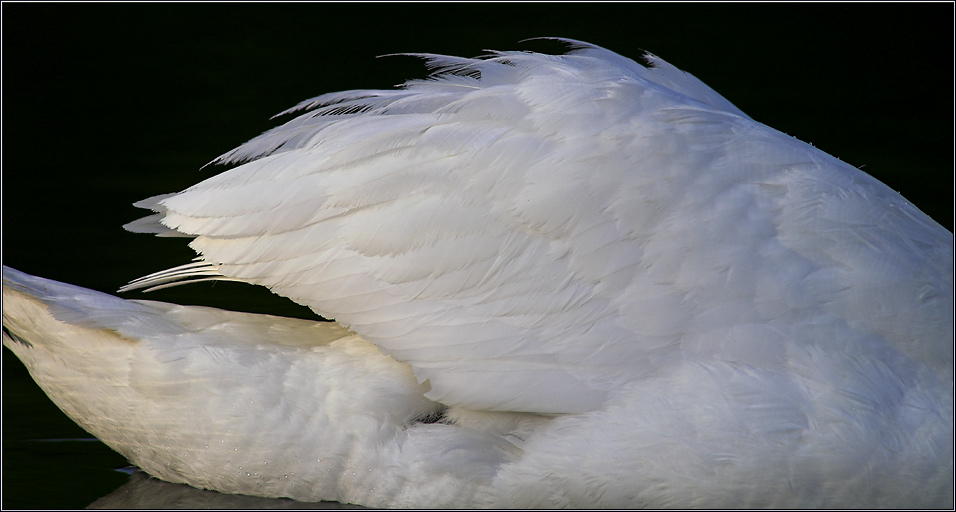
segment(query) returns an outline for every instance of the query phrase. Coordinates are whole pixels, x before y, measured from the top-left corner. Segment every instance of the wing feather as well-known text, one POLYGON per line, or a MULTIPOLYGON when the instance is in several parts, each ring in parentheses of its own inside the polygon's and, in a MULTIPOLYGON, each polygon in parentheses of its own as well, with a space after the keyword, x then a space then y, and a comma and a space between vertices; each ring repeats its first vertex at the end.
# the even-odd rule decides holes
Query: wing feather
MULTIPOLYGON (((875 180, 805 144, 755 122, 695 78, 650 55, 648 68, 598 47, 575 42, 577 49, 564 56, 499 51, 478 59, 424 55, 436 74, 393 91, 355 91, 319 96, 290 109, 304 114, 218 158, 218 162, 248 162, 181 192, 143 204, 158 213, 144 224, 195 237, 190 245, 223 276, 265 286, 345 325, 413 368, 418 380, 430 382, 429 399, 474 409, 562 413, 594 409, 626 381, 656 375, 695 357, 718 357, 760 365, 781 365, 787 344, 813 343, 804 327, 866 330, 871 312, 821 306, 836 289, 861 297, 875 292, 861 283, 877 269, 906 259, 892 292, 940 297, 926 308, 952 307, 952 236, 875 180), (853 219, 869 224, 866 244, 851 247, 830 236, 853 219), (934 260, 893 249, 908 243, 944 247, 934 260), (859 200, 844 204, 825 193, 848 188, 859 200), (923 226, 915 236, 892 225, 914 221, 923 226), (885 222, 878 220, 886 208, 895 212, 885 222)), ((862 333, 899 345, 906 328, 862 333)), ((917 342, 907 341, 909 351, 929 360, 942 354, 921 354, 917 342)))

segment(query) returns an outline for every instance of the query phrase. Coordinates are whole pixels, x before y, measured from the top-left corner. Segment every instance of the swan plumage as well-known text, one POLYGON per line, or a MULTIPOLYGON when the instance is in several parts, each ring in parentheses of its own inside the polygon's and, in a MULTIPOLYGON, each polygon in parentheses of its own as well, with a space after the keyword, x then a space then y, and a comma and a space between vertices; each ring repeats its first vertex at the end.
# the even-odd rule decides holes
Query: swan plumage
POLYGON ((4 340, 66 414, 145 470, 166 480, 227 492, 388 506, 665 506, 730 507, 949 506, 953 498, 953 236, 890 188, 846 163, 753 120, 696 78, 649 54, 645 66, 593 45, 572 41, 568 55, 497 51, 475 59, 422 54, 435 73, 394 90, 362 90, 318 96, 289 110, 300 115, 216 159, 237 166, 183 191, 137 202, 156 213, 127 225, 131 231, 190 237, 199 261, 134 281, 126 290, 221 278, 262 285, 341 325, 116 298, 4 269, 4 340), (112 397, 96 385, 123 388, 112 397), (80 366, 64 363, 72 352, 80 366))

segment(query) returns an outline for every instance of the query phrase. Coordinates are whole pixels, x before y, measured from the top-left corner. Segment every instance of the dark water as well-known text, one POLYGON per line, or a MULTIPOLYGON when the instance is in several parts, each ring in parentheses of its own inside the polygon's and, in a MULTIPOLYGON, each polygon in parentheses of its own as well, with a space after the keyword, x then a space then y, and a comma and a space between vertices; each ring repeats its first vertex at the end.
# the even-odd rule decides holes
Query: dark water
MULTIPOLYGON (((756 119, 813 144, 879 178, 952 230, 953 176, 952 4, 787 4, 783 5, 525 4, 386 5, 376 4, 212 4, 84 5, 4 3, 3 13, 2 263, 38 275, 109 292, 133 278, 188 261, 193 255, 181 239, 162 239, 127 233, 119 227, 141 214, 130 203, 152 195, 180 190, 216 172, 201 165, 273 125, 268 117, 310 96, 350 88, 386 88, 424 73, 415 59, 374 57, 393 52, 435 52, 472 56, 487 48, 559 50, 553 44, 517 42, 533 36, 564 36, 596 43, 632 58, 647 50, 696 75, 756 119)), ((128 482, 125 460, 87 435, 46 399, 14 356, 3 349, 3 508, 81 508, 128 482)), ((152 299, 299 316, 311 313, 266 292, 231 283, 174 288, 148 295, 152 299)))

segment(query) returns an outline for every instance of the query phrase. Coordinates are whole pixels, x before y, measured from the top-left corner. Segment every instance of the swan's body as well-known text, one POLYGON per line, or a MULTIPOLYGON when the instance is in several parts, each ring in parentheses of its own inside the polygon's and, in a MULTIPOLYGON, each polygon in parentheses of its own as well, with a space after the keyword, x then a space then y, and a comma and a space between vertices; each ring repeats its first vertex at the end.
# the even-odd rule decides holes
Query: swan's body
POLYGON ((911 507, 953 505, 953 236, 889 188, 845 163, 752 120, 696 79, 653 57, 649 69, 600 48, 583 46, 565 57, 511 52, 481 60, 428 55, 441 73, 394 91, 356 91, 322 96, 299 106, 316 109, 220 157, 223 162, 251 161, 188 189, 140 203, 158 213, 128 226, 131 230, 188 236, 205 262, 146 278, 137 287, 199 277, 259 283, 347 326, 121 299, 4 269, 4 342, 24 361, 37 381, 69 416, 142 468, 159 478, 225 492, 391 506, 911 507))

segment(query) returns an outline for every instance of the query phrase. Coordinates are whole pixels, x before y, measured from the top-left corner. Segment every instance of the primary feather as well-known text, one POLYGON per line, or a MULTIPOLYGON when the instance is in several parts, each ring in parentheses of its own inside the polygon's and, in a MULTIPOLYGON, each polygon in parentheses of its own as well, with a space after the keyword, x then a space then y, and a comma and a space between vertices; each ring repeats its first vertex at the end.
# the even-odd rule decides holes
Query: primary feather
POLYGON ((289 110, 303 114, 219 157, 216 162, 242 164, 190 188, 137 203, 158 213, 129 225, 130 230, 191 237, 201 261, 138 280, 125 289, 170 285, 183 280, 228 279, 263 285, 343 325, 411 371, 425 397, 446 408, 447 420, 475 434, 422 428, 480 461, 476 484, 456 502, 444 490, 416 491, 406 501, 356 492, 334 494, 320 486, 300 499, 335 498, 379 506, 469 504, 596 506, 885 506, 952 503, 953 236, 885 185, 827 154, 753 120, 697 79, 648 54, 646 67, 596 46, 569 40, 574 49, 565 56, 500 51, 475 59, 422 54, 435 74, 391 91, 362 90, 318 96, 289 110))

